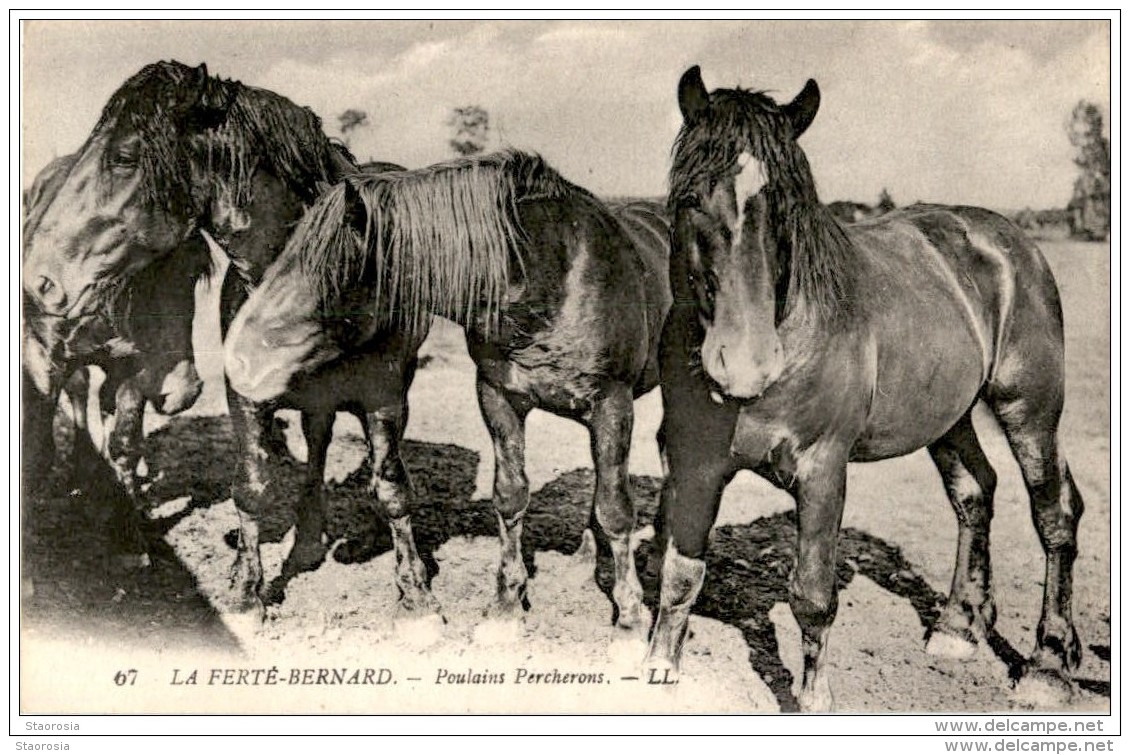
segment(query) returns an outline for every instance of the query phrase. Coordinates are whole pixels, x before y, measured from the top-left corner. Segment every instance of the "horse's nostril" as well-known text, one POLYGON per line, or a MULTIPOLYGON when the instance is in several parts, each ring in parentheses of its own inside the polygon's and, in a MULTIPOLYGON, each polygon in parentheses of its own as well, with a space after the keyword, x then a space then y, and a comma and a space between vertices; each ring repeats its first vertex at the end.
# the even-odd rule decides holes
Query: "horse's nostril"
POLYGON ((34 276, 31 281, 31 292, 39 301, 40 305, 54 312, 63 309, 67 303, 67 297, 65 291, 51 278, 45 275, 40 274, 34 276))

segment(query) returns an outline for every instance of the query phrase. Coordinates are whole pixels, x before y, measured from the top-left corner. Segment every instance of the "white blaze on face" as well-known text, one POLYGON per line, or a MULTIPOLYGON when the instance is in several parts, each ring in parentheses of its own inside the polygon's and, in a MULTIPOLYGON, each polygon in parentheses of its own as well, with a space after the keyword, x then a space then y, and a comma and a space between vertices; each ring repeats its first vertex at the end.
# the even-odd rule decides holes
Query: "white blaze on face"
POLYGON ((742 152, 738 158, 739 171, 735 178, 735 197, 737 205, 737 216, 736 225, 732 235, 734 248, 740 247, 742 232, 744 227, 746 206, 749 199, 755 196, 763 189, 767 182, 763 163, 756 159, 747 152, 742 152))

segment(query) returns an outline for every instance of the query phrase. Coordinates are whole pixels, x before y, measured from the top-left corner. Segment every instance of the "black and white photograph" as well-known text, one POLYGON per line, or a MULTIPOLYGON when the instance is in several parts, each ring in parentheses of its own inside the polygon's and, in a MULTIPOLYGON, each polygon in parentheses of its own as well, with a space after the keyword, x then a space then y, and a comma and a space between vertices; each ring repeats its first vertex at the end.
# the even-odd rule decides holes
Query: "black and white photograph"
POLYGON ((31 743, 35 720, 114 723, 115 717, 159 714, 193 734, 193 715, 254 716, 250 731, 286 731, 286 716, 552 715, 631 716, 730 714, 741 731, 807 735, 872 720, 857 732, 944 735, 930 720, 1086 721, 1078 736, 1117 731, 1118 517, 1110 498, 1117 485, 1117 311, 1112 318, 1112 241, 1117 238, 1118 12, 1072 18, 928 16, 715 19, 559 18, 62 18, 28 11, 10 19, 12 70, 10 234, 20 250, 11 285, 12 470, 12 726, 31 743))

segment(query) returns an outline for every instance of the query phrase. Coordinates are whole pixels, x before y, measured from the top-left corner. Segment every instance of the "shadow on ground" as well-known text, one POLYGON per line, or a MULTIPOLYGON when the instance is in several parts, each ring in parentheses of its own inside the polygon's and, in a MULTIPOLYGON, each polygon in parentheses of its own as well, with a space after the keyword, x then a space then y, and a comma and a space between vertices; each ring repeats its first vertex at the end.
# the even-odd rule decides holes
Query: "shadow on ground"
MULTIPOLYGON (((23 517, 24 616, 31 626, 50 626, 147 646, 204 645, 220 650, 238 649, 210 604, 202 598, 194 577, 161 538, 186 514, 227 500, 235 462, 228 419, 219 417, 179 417, 149 437, 149 465, 160 473, 147 494, 154 503, 182 502, 166 515, 164 504, 154 509, 148 526, 154 566, 138 573, 119 575, 106 565, 113 548, 115 486, 94 470, 76 470, 86 492, 25 497, 23 517)), ((707 580, 695 612, 738 628, 749 646, 751 667, 770 687, 784 711, 796 710, 792 676, 782 663, 770 609, 788 601, 787 582, 795 551, 795 519, 791 512, 715 529, 708 560, 707 580)), ((433 574, 439 568, 431 553, 452 538, 497 535, 497 523, 489 501, 473 500, 479 455, 458 446, 407 442, 402 450, 421 504, 413 520, 419 548, 433 574)), ((387 532, 367 490, 366 444, 357 436, 335 440, 334 455, 360 467, 345 480, 328 486, 328 530, 338 562, 364 562, 391 548, 387 532)), ((936 618, 945 596, 932 589, 896 546, 849 527, 840 533, 838 577, 841 589, 860 574, 912 605, 925 634, 936 618)), ((568 471, 531 496, 524 538, 524 557, 534 577, 534 552, 552 550, 570 554, 576 549, 587 524, 594 479, 591 469, 568 471)), ((305 465, 287 457, 272 463, 271 497, 279 503, 260 522, 264 542, 279 541, 291 527, 305 465)), ((632 478, 640 527, 654 519, 660 481, 651 477, 632 478)), ((636 555, 650 603, 654 606, 658 575, 647 571, 652 544, 645 542, 636 555)), ((989 644, 1016 675, 1023 661, 1021 654, 998 635, 989 644)), ((606 594, 611 590, 611 561, 603 547, 596 580, 606 594)), ((1079 681, 1088 691, 1109 696, 1109 683, 1079 681)), ((285 599, 285 584, 274 585, 279 599, 285 599)), ((58 474, 73 472, 65 460, 58 474)))

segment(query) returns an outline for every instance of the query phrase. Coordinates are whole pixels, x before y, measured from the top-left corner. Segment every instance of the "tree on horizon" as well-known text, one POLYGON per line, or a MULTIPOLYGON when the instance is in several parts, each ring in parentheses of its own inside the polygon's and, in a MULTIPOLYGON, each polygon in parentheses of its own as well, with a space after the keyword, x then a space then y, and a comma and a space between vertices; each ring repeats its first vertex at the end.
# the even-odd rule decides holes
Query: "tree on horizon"
POLYGON ((1074 162, 1080 170, 1074 184, 1072 197, 1067 207, 1072 236, 1094 240, 1107 239, 1110 231, 1111 203, 1111 160, 1109 139, 1103 134, 1103 117, 1098 105, 1081 99, 1073 109, 1067 128, 1069 138, 1076 151, 1074 162))
POLYGON ((481 153, 485 150, 489 139, 490 129, 489 111, 477 105, 454 107, 447 123, 454 128, 454 135, 448 142, 453 151, 460 156, 469 156, 481 153))
POLYGON ((363 110, 352 108, 348 108, 336 117, 339 123, 339 130, 342 136, 342 140, 346 147, 350 147, 350 136, 355 130, 371 125, 369 121, 367 112, 363 110))

